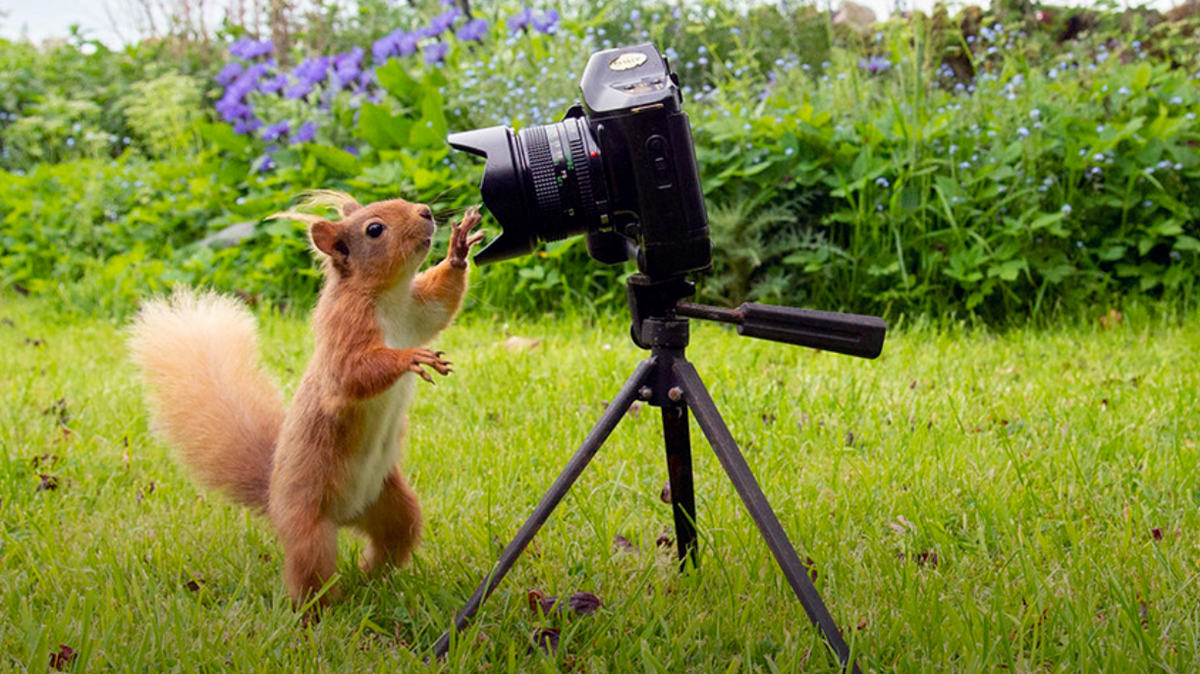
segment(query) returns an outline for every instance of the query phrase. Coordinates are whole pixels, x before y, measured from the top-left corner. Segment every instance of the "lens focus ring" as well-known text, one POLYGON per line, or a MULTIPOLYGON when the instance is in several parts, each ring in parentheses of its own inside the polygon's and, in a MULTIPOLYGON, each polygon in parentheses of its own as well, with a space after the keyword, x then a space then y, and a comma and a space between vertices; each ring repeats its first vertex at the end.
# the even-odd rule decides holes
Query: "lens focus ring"
POLYGON ((558 224, 561 218, 561 207, 555 167, 545 127, 531 127, 521 132, 527 155, 534 195, 536 213, 534 226, 538 232, 538 237, 544 241, 556 240, 564 237, 558 224))

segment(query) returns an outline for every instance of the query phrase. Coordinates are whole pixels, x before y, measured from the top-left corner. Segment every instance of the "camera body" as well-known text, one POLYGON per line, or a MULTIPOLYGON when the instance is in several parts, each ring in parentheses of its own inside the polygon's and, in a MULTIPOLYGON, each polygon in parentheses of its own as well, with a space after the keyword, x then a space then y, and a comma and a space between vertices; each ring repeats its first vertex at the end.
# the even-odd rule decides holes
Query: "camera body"
POLYGON ((506 127, 493 127, 450 135, 451 146, 488 158, 481 187, 482 199, 503 228, 502 234, 475 257, 476 263, 489 263, 530 253, 539 241, 550 241, 585 233, 590 256, 606 264, 634 260, 640 272, 654 279, 670 279, 705 269, 711 265, 711 245, 702 190, 687 117, 677 79, 666 60, 651 43, 597 52, 590 57, 581 81, 582 104, 571 108, 560 123, 526 128, 517 133, 506 127))

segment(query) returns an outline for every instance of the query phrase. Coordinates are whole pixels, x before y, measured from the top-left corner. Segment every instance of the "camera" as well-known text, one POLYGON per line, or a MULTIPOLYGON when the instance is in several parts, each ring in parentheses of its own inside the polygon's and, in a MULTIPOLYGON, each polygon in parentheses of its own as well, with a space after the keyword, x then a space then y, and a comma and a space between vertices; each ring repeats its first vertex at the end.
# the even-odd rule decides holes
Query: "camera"
POLYGON ((712 247, 688 118, 682 107, 682 96, 677 77, 653 43, 644 44, 601 51, 591 55, 581 79, 581 104, 569 108, 561 122, 519 130, 498 126, 451 134, 448 139, 450 146, 487 158, 480 190, 482 199, 501 226, 503 233, 475 256, 476 263, 485 264, 529 254, 539 242, 549 242, 584 233, 590 256, 609 265, 634 259, 640 272, 654 279, 673 279, 710 267, 712 247))

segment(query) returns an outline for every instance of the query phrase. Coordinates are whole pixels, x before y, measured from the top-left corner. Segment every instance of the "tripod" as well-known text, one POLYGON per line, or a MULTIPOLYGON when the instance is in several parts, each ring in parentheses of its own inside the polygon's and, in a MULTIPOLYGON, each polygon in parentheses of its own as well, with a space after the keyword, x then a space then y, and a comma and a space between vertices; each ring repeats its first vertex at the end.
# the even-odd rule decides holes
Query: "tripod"
POLYGON ((870 358, 880 354, 887 326, 879 318, 749 304, 732 311, 679 301, 694 294, 694 284, 681 278, 659 282, 637 273, 628 280, 628 297, 633 320, 632 337, 637 345, 650 350, 651 356, 639 364, 512 541, 506 546, 491 573, 484 579, 434 647, 437 658, 447 653, 452 632, 460 632, 498 585, 608 437, 633 402, 638 399, 661 409, 678 553, 681 567, 698 564, 696 520, 688 414, 690 409, 811 621, 819 628, 846 671, 859 672, 834 621, 694 367, 684 356, 689 340, 689 317, 737 324, 739 334, 870 358))

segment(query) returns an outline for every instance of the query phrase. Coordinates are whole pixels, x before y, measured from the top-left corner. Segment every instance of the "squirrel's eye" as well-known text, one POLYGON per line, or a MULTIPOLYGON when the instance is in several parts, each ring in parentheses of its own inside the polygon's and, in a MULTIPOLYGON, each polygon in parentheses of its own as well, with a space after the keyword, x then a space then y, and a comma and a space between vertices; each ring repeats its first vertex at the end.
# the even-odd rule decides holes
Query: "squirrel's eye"
POLYGON ((385 230, 385 226, 378 222, 373 222, 366 227, 366 234, 371 238, 379 238, 385 230))

